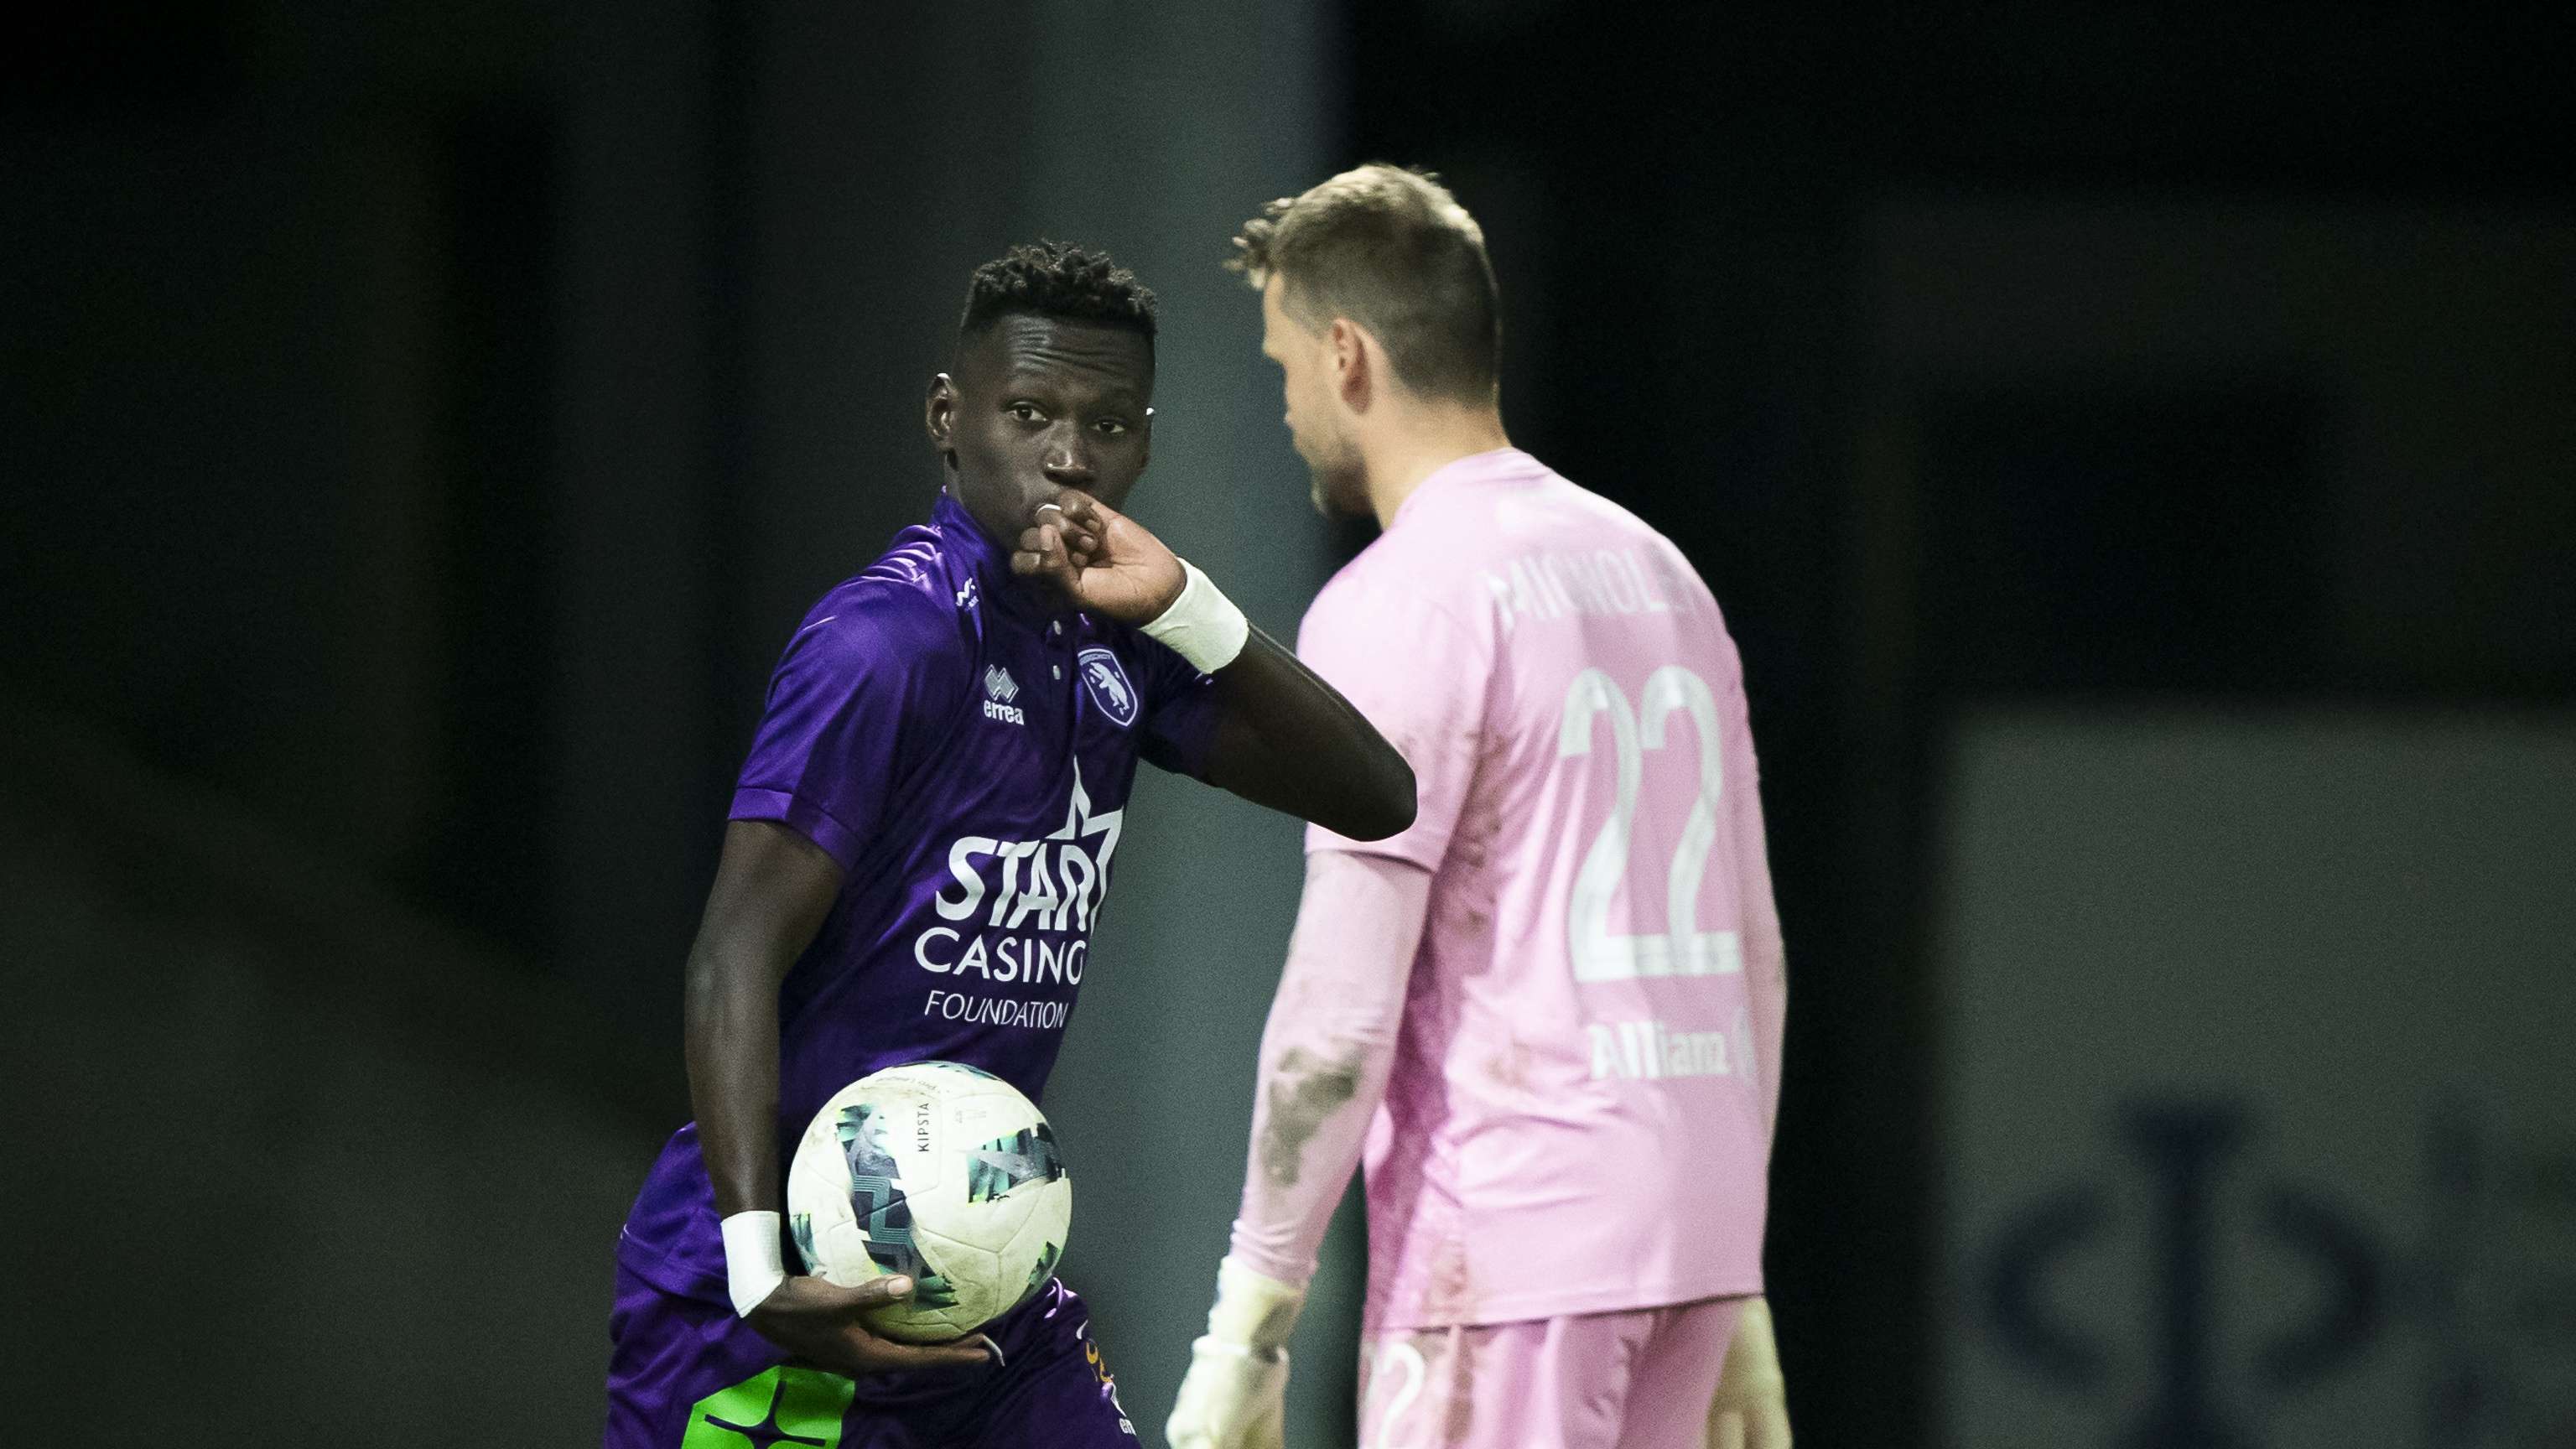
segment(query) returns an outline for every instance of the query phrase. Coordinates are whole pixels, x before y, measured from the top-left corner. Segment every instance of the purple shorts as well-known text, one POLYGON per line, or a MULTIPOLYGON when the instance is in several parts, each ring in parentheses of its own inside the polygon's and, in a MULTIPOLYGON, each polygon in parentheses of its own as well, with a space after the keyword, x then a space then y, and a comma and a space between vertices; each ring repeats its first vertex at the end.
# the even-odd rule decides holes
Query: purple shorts
POLYGON ((620 1265, 610 1328, 612 1346, 604 1443, 608 1449, 936 1449, 1060 1444, 1085 1449, 1133 1449, 1139 1442, 1089 1328, 1087 1307, 1059 1281, 983 1329, 1005 1355, 997 1368, 911 1376, 883 1375, 857 1379, 785 1363, 784 1353, 735 1317, 729 1304, 667 1293, 620 1265))

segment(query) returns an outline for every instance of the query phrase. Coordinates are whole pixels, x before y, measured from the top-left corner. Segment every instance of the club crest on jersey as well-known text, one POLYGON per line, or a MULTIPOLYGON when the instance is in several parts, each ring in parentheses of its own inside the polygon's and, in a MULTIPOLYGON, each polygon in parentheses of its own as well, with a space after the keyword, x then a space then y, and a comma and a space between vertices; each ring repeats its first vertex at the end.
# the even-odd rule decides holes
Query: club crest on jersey
POLYGON ((983 680, 986 696, 983 706, 984 717, 1018 726, 1025 726, 1024 711, 1012 704, 1021 689, 1005 668, 994 664, 986 669, 983 680))
POLYGON ((1093 646, 1082 650, 1077 659, 1079 673, 1093 700, 1112 721, 1123 728, 1133 725, 1138 709, 1138 698, 1118 658, 1107 647, 1093 646))

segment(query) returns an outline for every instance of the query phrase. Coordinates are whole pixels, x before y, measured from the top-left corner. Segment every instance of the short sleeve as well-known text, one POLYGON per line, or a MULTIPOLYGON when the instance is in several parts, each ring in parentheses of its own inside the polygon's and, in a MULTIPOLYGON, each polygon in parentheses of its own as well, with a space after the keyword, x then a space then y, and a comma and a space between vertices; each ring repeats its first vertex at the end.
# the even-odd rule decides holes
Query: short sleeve
POLYGON ((1162 770, 1201 779, 1216 723, 1213 680, 1167 646, 1136 631, 1130 635, 1144 707, 1137 748, 1141 757, 1162 770))
POLYGON ((870 599, 829 599, 791 640, 772 677, 761 721, 732 798, 730 819, 778 821, 805 834, 849 872, 880 833, 892 793, 906 774, 904 766, 938 730, 963 686, 962 658, 948 620, 933 618, 916 602, 897 595, 870 599))
POLYGON ((1346 579, 1326 588, 1302 622, 1298 648, 1299 658, 1354 705, 1401 754, 1415 773, 1417 814, 1410 828, 1388 839, 1362 842, 1310 825, 1307 850, 1333 849, 1400 859, 1437 871, 1465 807, 1480 753, 1492 656, 1490 643, 1420 596, 1346 579))

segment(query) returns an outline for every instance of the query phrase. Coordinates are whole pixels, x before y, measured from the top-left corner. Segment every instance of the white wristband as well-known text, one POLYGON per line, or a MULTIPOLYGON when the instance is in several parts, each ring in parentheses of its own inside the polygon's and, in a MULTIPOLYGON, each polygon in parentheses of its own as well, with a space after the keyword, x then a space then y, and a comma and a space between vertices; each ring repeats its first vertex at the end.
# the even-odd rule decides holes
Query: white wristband
POLYGON ((774 1211, 745 1211, 724 1218, 719 1225, 725 1252, 729 1296, 738 1316, 745 1317, 782 1284, 786 1277, 780 1239, 781 1215, 774 1211))
POLYGON ((1202 673, 1212 673, 1234 661, 1248 640, 1249 621, 1196 566, 1183 559, 1185 588, 1161 614, 1141 627, 1144 633, 1174 650, 1202 673))

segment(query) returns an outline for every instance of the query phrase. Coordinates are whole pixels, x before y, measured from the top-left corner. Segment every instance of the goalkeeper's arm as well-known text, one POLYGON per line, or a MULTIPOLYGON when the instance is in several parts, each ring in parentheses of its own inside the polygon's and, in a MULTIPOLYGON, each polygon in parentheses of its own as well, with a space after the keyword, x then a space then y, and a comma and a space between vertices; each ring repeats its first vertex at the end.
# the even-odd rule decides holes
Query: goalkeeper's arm
POLYGON ((1417 865, 1372 855, 1326 849, 1312 854, 1291 951, 1265 1030, 1244 1191, 1206 1334, 1199 1339, 1166 1434, 1175 1449, 1219 1449, 1279 1443, 1279 1413, 1287 1370, 1286 1348, 1330 1217, 1359 1160, 1365 1136, 1385 1091, 1410 973, 1428 910, 1431 874, 1417 865))

